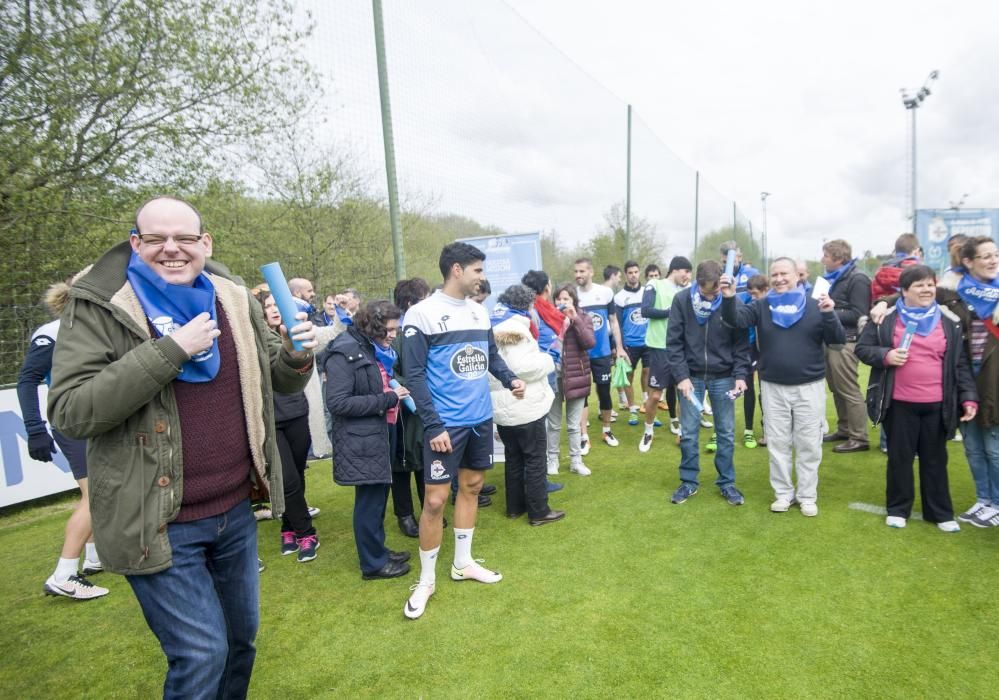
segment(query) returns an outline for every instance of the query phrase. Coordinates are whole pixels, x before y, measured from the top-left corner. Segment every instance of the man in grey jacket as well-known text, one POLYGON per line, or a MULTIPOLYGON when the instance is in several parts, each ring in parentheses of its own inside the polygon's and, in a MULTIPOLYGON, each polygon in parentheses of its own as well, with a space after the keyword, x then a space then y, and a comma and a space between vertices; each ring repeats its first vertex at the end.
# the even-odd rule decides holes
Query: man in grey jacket
POLYGON ((248 504, 252 492, 269 492, 276 515, 284 509, 273 417, 273 391, 294 392, 303 389, 313 366, 314 330, 308 320, 291 328, 291 337, 304 343, 298 352, 285 332, 283 340, 268 330, 260 306, 221 264, 208 263, 213 244, 194 206, 174 197, 156 197, 139 207, 130 239, 106 252, 72 289, 53 363, 49 410, 54 426, 69 436, 88 439, 92 518, 98 552, 107 570, 125 574, 170 664, 164 687, 165 697, 245 697, 253 665, 259 613, 256 525, 248 504))

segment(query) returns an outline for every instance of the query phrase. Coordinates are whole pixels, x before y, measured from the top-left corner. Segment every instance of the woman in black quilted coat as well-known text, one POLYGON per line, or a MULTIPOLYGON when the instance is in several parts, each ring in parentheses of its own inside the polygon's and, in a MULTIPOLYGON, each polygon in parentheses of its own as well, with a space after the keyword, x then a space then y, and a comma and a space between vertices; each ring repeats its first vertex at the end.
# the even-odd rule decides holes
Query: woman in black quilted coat
POLYGON ((385 546, 384 518, 392 474, 391 460, 393 436, 401 399, 410 394, 404 387, 390 388, 396 356, 391 344, 399 329, 400 310, 388 301, 371 301, 357 311, 349 328, 331 343, 325 366, 327 375, 326 402, 332 416, 333 474, 336 484, 356 487, 352 525, 363 579, 395 578, 409 572, 409 552, 393 552, 385 546))

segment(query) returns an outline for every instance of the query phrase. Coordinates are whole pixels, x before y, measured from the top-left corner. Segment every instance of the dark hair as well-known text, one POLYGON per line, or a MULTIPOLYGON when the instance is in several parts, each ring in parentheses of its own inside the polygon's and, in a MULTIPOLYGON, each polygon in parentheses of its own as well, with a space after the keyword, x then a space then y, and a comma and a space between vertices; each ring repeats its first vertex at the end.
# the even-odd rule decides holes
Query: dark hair
POLYGON ((609 280, 612 276, 621 272, 620 268, 614 265, 606 265, 603 271, 603 277, 604 281, 609 280))
POLYGON ((531 289, 524 285, 511 285, 500 295, 498 301, 509 308, 522 311, 528 310, 535 299, 536 295, 531 289))
POLYGON ((430 291, 429 284, 423 279, 415 276, 414 278, 401 280, 397 283, 394 289, 393 294, 394 303, 402 312, 406 312, 411 307, 429 295, 430 291))
POLYGON ((711 287, 717 285, 723 272, 720 263, 714 260, 707 260, 698 264, 696 269, 695 278, 698 285, 704 287, 711 287))
POLYGON ((201 215, 198 209, 190 202, 180 197, 172 195, 156 195, 146 200, 136 209, 134 219, 133 228, 136 233, 139 233, 138 218, 143 209, 149 204, 155 201, 162 200, 170 200, 182 203, 189 207, 195 214, 198 220, 198 232, 201 234, 205 233, 201 215))
POLYGON ((936 275, 931 267, 920 264, 904 267, 899 278, 899 285, 902 290, 907 290, 914 283, 927 279, 933 279, 934 283, 936 282, 936 275))
POLYGON ((439 260, 439 268, 444 280, 447 280, 450 276, 453 265, 457 263, 463 268, 478 261, 484 261, 487 257, 481 250, 467 243, 461 242, 455 242, 445 246, 441 252, 439 260))
POLYGON ((988 243, 996 243, 991 237, 985 236, 969 237, 962 245, 960 251, 960 257, 962 265, 965 259, 974 259, 977 253, 978 246, 988 243))
POLYGON ((482 279, 477 286, 477 294, 484 294, 487 296, 492 293, 491 286, 490 282, 486 279, 482 279))
POLYGON ((358 309, 353 318, 353 325, 360 333, 375 341, 384 340, 387 336, 387 321, 401 318, 402 312, 398 307, 386 300, 375 300, 367 303, 358 309))
POLYGON ((633 260, 629 260, 624 263, 623 269, 626 271, 632 267, 641 268, 638 262, 633 260))
POLYGON ((591 258, 587 257, 579 257, 574 262, 574 266, 577 265, 584 264, 588 265, 592 270, 593 266, 593 262, 591 258))
POLYGON ((521 278, 521 283, 532 290, 537 294, 541 294, 550 281, 550 277, 546 272, 538 270, 530 270, 521 278))
POLYGON ((667 275, 677 270, 691 270, 692 268, 691 262, 685 256, 674 256, 669 263, 667 275))
POLYGON ((961 255, 963 244, 967 239, 966 234, 954 234, 947 239, 947 245, 950 257, 951 266, 956 268, 962 266, 961 255))
POLYGON ((659 266, 653 263, 646 265, 644 271, 644 275, 647 280, 649 275, 652 272, 657 272, 661 273, 659 266))
POLYGON ((559 286, 553 294, 553 298, 555 301, 562 292, 567 292, 573 301, 573 305, 578 308, 579 301, 578 300, 578 296, 575 285, 570 283, 566 283, 559 286))
POLYGON ((769 283, 767 278, 760 273, 749 278, 747 282, 747 289, 757 291, 765 290, 769 288, 769 283))
POLYGON ((894 249, 895 253, 909 254, 913 253, 920 248, 919 238, 914 233, 903 233, 896 239, 894 249))

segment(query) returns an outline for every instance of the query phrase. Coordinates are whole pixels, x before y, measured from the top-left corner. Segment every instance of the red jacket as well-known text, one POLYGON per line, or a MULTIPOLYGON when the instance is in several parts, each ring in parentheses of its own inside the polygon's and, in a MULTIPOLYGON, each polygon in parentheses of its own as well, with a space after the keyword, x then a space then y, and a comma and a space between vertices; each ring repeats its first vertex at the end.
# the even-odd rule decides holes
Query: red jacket
POLYGON ((588 313, 577 311, 575 319, 570 324, 564 335, 562 353, 562 361, 563 373, 562 377, 564 398, 569 399, 584 398, 590 394, 591 380, 591 374, 588 350, 596 345, 592 322, 588 313))
POLYGON ((871 284, 871 303, 875 303, 880 299, 900 292, 899 278, 904 268, 921 262, 914 255, 902 258, 895 258, 881 265, 873 277, 871 284))

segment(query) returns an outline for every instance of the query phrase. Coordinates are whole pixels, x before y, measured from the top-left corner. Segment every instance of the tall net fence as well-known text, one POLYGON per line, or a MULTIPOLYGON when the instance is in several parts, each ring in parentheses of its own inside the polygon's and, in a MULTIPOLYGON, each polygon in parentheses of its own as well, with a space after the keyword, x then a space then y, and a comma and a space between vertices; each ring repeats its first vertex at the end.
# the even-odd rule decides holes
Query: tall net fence
MULTIPOLYGON (((734 202, 711 185, 709 175, 682 161, 666 144, 683 134, 658 135, 640 114, 570 60, 502 1, 435 0, 431 3, 384 2, 384 31, 406 274, 438 282, 437 254, 448 240, 500 233, 541 232, 545 267, 556 281, 569 279, 574 258, 592 255, 598 268, 632 259, 665 266, 672 256, 717 257, 718 242, 736 236, 752 261, 760 263, 759 232, 734 202)), ((274 13, 269 22, 248 23, 239 12, 231 19, 256 46, 278 46, 270 60, 282 70, 239 109, 259 111, 259 128, 170 132, 172 149, 125 151, 105 171, 42 190, 25 190, 27 180, 5 179, 1 231, 12 252, 0 271, 0 384, 14 382, 30 333, 49 317, 39 301, 47 285, 81 270, 110 245, 127 237, 135 206, 152 192, 178 192, 197 204, 215 241, 215 256, 252 286, 260 281, 259 265, 278 259, 288 275, 309 277, 322 297, 351 286, 367 296, 385 296, 395 283, 373 5, 355 0, 306 0, 292 4, 277 0, 227 0, 213 12, 265 7, 274 13)), ((177 32, 176 24, 150 25, 165 6, 177 17, 200 3, 95 0, 91 9, 78 10, 91 25, 100 22, 100 11, 126 13, 128 22, 106 23, 104 41, 115 32, 177 32)), ((19 11, 28 3, 13 1, 5 11, 4 58, 11 61, 26 21, 19 11)), ((21 114, 0 94, 2 147, 19 135, 13 125, 21 114)), ((71 118, 77 135, 94 110, 83 99, 71 118)), ((208 102, 186 110, 218 111, 222 124, 235 107, 208 102)), ((164 53, 183 45, 184 36, 168 36, 156 46, 164 53)), ((191 50, 195 56, 211 43, 201 37, 191 50)), ((32 97, 28 90, 18 97, 30 109, 32 97)), ((35 148, 46 145, 37 129, 35 148)), ((212 66, 213 54, 199 57, 212 66)), ((33 26, 34 37, 46 27, 33 26)))

